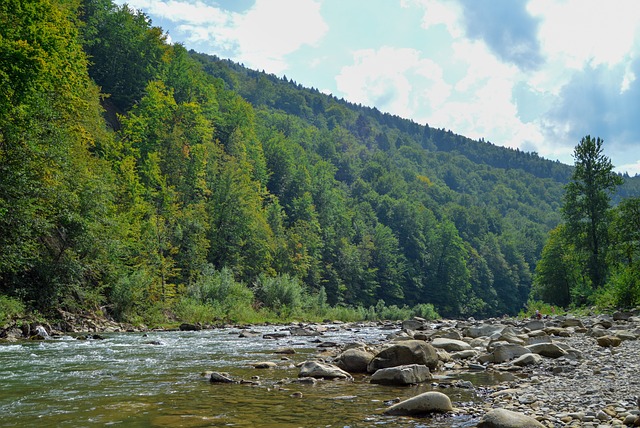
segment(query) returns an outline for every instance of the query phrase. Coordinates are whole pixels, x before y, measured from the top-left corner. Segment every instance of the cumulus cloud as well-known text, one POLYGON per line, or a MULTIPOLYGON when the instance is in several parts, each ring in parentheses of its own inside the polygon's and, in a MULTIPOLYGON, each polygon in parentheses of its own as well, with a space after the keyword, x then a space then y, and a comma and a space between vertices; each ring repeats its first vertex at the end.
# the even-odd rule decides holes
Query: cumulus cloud
POLYGON ((256 0, 252 6, 241 12, 235 12, 216 5, 192 0, 129 0, 130 6, 143 10, 150 14, 173 23, 177 31, 187 43, 202 46, 206 52, 226 56, 253 68, 261 69, 278 74, 289 68, 285 57, 305 45, 313 45, 322 39, 328 28, 320 13, 320 4, 314 0, 256 0))
POLYGON ((619 165, 628 163, 629 157, 622 157, 630 146, 637 148, 640 144, 640 123, 637 119, 637 113, 640 108, 640 82, 628 76, 640 73, 640 59, 628 65, 622 64, 611 66, 603 64, 593 67, 588 67, 574 75, 572 79, 562 88, 556 103, 546 116, 546 120, 554 126, 549 129, 549 137, 576 143, 586 134, 599 136, 605 139, 611 159, 617 160, 619 165))
POLYGON ((440 107, 447 98, 451 90, 451 86, 444 81, 442 68, 432 60, 421 57, 417 50, 408 48, 381 47, 380 49, 366 49, 355 52, 353 56, 354 64, 343 67, 336 77, 337 87, 350 101, 372 106, 376 106, 380 109, 404 117, 414 117, 418 109, 434 109, 440 107))
POLYGON ((543 61, 537 37, 538 27, 538 19, 529 14, 526 8, 526 0, 460 0, 462 7, 462 19, 467 36, 473 39, 482 39, 491 50, 503 61, 515 64, 519 67, 525 69, 534 69, 540 66, 543 61))

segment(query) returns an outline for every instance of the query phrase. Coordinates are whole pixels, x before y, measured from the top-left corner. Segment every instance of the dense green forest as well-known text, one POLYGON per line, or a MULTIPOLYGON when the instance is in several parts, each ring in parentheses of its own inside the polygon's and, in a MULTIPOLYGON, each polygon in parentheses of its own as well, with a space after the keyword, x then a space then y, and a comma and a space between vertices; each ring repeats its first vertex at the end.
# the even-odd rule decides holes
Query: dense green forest
MULTIPOLYGON (((575 168, 528 153, 473 140, 342 100, 278 77, 166 42, 164 34, 141 12, 103 0, 5 0, 0 8, 0 316, 26 310, 55 315, 55 310, 98 311, 130 322, 157 322, 168 317, 194 321, 245 320, 266 312, 284 318, 305 313, 325 317, 350 308, 362 317, 410 307, 414 314, 456 317, 516 314, 532 296, 562 306, 600 302, 637 305, 639 293, 628 292, 637 286, 638 241, 621 228, 637 217, 640 177, 617 177, 625 183, 611 190, 612 202, 620 208, 607 209, 605 225, 612 225, 606 245, 621 243, 603 262, 602 283, 571 282, 567 297, 559 298, 543 269, 576 253, 581 243, 558 238, 567 225, 565 188, 576 181, 575 168)), ((569 266, 578 277, 581 259, 576 255, 569 266)))

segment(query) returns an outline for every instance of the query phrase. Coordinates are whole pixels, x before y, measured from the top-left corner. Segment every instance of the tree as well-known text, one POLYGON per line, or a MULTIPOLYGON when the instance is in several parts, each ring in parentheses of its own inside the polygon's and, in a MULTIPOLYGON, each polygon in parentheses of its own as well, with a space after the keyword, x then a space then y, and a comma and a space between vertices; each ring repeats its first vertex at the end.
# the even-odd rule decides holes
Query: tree
POLYGON ((610 195, 618 185, 622 184, 622 178, 613 172, 612 162, 603 153, 603 140, 599 138, 593 139, 587 134, 574 149, 575 167, 571 182, 567 184, 563 204, 561 210, 567 226, 569 240, 573 241, 577 251, 584 252, 587 262, 587 269, 592 287, 597 289, 605 283, 607 274, 606 257, 608 246, 608 229, 610 209, 610 195))

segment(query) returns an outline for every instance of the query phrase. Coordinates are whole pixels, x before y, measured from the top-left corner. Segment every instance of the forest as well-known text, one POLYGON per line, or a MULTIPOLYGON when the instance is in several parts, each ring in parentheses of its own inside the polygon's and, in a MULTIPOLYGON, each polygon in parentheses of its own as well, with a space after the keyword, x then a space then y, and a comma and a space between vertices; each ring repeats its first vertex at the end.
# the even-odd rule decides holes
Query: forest
POLYGON ((589 137, 577 142, 574 166, 430 127, 306 88, 285 77, 281 78, 168 42, 164 33, 142 12, 104 0, 5 0, 0 5, 0 320, 30 312, 53 318, 58 311, 95 311, 125 322, 158 324, 171 319, 198 322, 409 316, 480 317, 517 313, 543 301, 561 308, 597 305, 602 308, 640 305, 640 177, 618 176, 602 152, 602 140, 589 137))

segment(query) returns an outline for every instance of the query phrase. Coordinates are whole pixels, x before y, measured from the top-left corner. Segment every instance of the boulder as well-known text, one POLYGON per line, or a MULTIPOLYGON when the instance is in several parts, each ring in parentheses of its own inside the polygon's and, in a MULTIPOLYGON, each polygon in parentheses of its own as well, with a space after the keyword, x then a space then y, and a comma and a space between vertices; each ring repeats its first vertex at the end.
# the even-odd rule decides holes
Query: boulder
POLYGON ((179 326, 179 330, 182 331, 198 331, 202 330, 202 329, 201 325, 197 324, 184 323, 179 326))
POLYGON ((352 380, 352 376, 350 374, 336 366, 331 364, 322 363, 314 361, 307 361, 302 364, 300 371, 299 377, 307 377, 329 379, 345 379, 352 380))
POLYGON ((551 336, 568 337, 572 336, 571 335, 571 331, 565 328, 557 327, 545 327, 544 332, 551 336))
POLYGON ((415 340, 406 340, 397 343, 379 352, 368 364, 367 371, 372 373, 379 369, 411 364, 419 364, 427 366, 432 370, 436 368, 438 364, 438 357, 435 348, 431 345, 423 341, 415 340))
POLYGON ((597 338, 597 342, 599 346, 606 347, 616 347, 620 345, 622 341, 619 337, 615 336, 611 336, 610 335, 606 336, 602 336, 597 338))
POLYGON ((209 374, 209 379, 211 383, 236 383, 238 382, 234 380, 226 373, 217 372, 213 372, 209 374))
POLYGON ((476 357, 479 353, 475 350, 471 349, 470 350, 460 351, 451 354, 452 359, 467 359, 476 357))
POLYGON ((317 336, 322 335, 322 333, 313 329, 306 327, 291 326, 289 329, 291 336, 317 336))
POLYGON ((504 409, 493 409, 485 414, 477 426, 479 428, 545 428, 542 424, 535 419, 526 415, 508 410, 504 409))
POLYGON ((274 362, 268 361, 263 361, 265 362, 261 362, 253 363, 252 366, 257 369, 270 369, 278 367, 276 366, 278 365, 274 362))
POLYGON ((526 347, 532 353, 541 355, 546 357, 553 358, 558 358, 566 355, 568 351, 566 351, 559 346, 553 343, 536 343, 538 344, 533 344, 526 347))
POLYGON ((376 371, 371 377, 371 383, 377 384, 394 385, 405 385, 418 384, 426 381, 432 379, 428 366, 423 365, 413 364, 411 365, 406 365, 381 369, 376 371))
POLYGON ((431 343, 432 347, 443 349, 449 352, 455 352, 459 351, 472 350, 471 346, 467 343, 463 341, 459 340, 441 337, 433 339, 431 343))
POLYGON ((414 415, 434 413, 445 413, 453 410, 452 404, 448 396, 440 392, 430 391, 418 395, 409 399, 400 402, 388 408, 384 413, 388 415, 414 415))
POLYGON ((561 326, 562 328, 573 327, 584 327, 584 326, 581 320, 577 318, 569 317, 568 317, 561 322, 561 326))
POLYGON ((535 331, 542 330, 545 328, 545 324, 543 321, 537 320, 532 320, 524 324, 524 328, 530 331, 535 331))
POLYGON ((496 333, 502 332, 506 326, 502 325, 480 324, 481 325, 471 326, 466 329, 464 335, 468 337, 475 338, 486 336, 490 336, 496 333))
POLYGON ((433 338, 445 338, 458 340, 462 340, 463 338, 462 334, 457 330, 453 329, 448 329, 444 330, 440 330, 430 336, 433 338))
POLYGON ((506 343, 496 346, 491 354, 493 358, 492 359, 493 362, 500 363, 508 361, 526 354, 532 352, 527 348, 519 345, 506 343))
POLYGON ((414 317, 414 318, 407 320, 403 321, 402 324, 402 329, 405 330, 420 330, 424 329, 425 324, 425 320, 421 318, 414 317))
POLYGON ((350 373, 366 373, 368 365, 374 357, 373 354, 361 348, 351 348, 353 349, 348 349, 342 353, 336 358, 335 362, 338 367, 350 373))
POLYGON ((618 311, 613 313, 612 317, 614 321, 628 321, 631 316, 633 316, 634 315, 630 312, 624 311, 618 311))
POLYGON ((536 365, 542 363, 542 358, 539 354, 533 353, 527 353, 515 359, 512 363, 513 365, 522 367, 525 366, 536 365))

